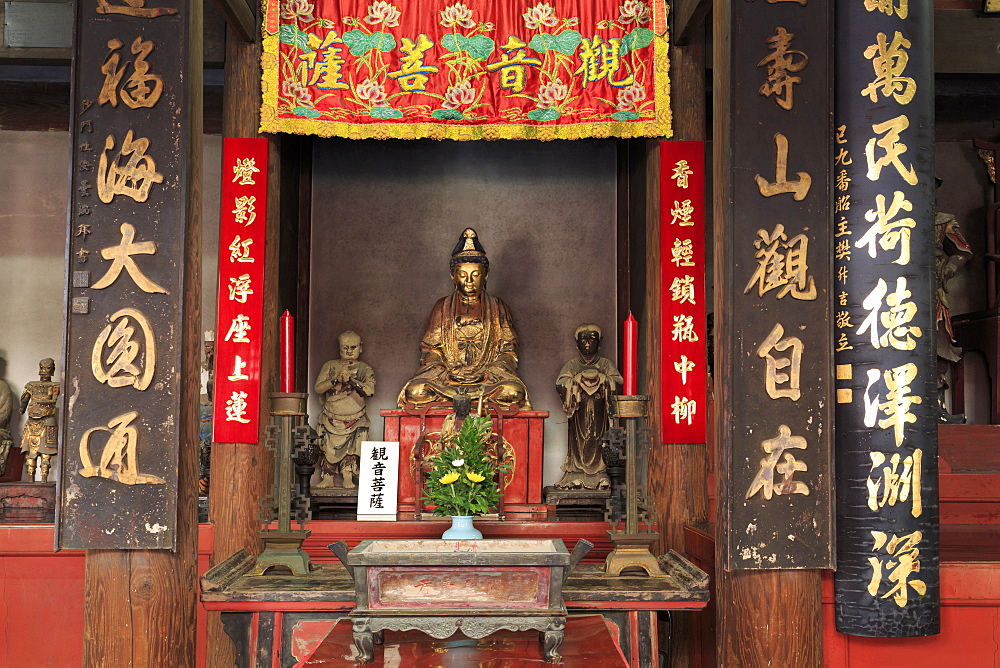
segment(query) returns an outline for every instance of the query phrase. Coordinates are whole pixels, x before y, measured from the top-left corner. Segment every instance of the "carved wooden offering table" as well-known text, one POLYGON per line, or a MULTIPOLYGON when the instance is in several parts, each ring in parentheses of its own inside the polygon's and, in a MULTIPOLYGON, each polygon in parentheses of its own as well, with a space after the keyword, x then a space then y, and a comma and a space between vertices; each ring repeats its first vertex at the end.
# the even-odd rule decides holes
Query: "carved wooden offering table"
POLYGON ((440 640, 460 631, 469 638, 480 639, 502 629, 514 631, 537 630, 541 634, 547 661, 558 661, 566 620, 566 608, 562 593, 563 581, 589 547, 589 542, 577 547, 571 557, 560 539, 451 540, 416 539, 412 540, 365 540, 348 553, 343 543, 330 546, 345 564, 354 582, 357 606, 350 614, 359 663, 370 663, 374 656, 374 644, 381 642, 383 630, 399 631, 418 630, 440 640))

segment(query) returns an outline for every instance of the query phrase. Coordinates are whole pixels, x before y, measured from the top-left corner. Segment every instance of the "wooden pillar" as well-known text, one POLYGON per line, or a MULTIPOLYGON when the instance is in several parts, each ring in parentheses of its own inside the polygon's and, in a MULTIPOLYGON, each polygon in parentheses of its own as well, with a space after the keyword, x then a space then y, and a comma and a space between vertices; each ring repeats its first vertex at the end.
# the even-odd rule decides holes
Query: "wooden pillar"
MULTIPOLYGON (((822 666, 822 632, 820 592, 821 570, 726 570, 728 544, 721 524, 727 520, 724 504, 727 498, 743 500, 744 492, 733 488, 727 474, 732 453, 733 423, 746 417, 733 415, 736 401, 731 381, 742 363, 735 344, 737 324, 731 316, 734 294, 742 291, 746 276, 735 277, 730 220, 737 194, 733 175, 736 170, 748 171, 751 179, 756 166, 734 163, 731 138, 738 119, 733 93, 736 83, 732 70, 734 58, 731 49, 737 38, 733 27, 737 4, 744 0, 713 0, 713 29, 714 113, 713 117, 715 278, 715 355, 714 376, 717 380, 715 397, 716 487, 717 510, 715 555, 716 635, 717 664, 723 666, 822 666)), ((817 177, 817 185, 823 187, 824 173, 817 177)), ((755 226, 751 212, 744 212, 755 226)))
MULTIPOLYGON (((683 528, 685 524, 707 520, 708 510, 707 482, 708 458, 706 444, 661 444, 652 448, 648 458, 648 488, 657 508, 661 538, 661 551, 672 549, 684 553, 683 528)), ((647 143, 646 180, 646 289, 644 294, 643 345, 646 355, 646 386, 644 392, 653 396, 655 405, 650 407, 650 424, 657 439, 661 433, 661 404, 660 307, 660 160, 658 144, 657 140, 647 143)), ((692 31, 692 38, 686 46, 672 46, 670 79, 673 120, 673 138, 680 140, 705 140, 705 109, 704 27, 692 31)), ((680 613, 671 617, 670 662, 675 666, 687 666, 689 654, 690 614, 680 613)))
MULTIPOLYGON (((84 666, 194 666, 196 662, 197 558, 197 487, 199 448, 198 440, 201 337, 201 207, 202 119, 202 3, 192 2, 187 4, 189 38, 186 69, 190 124, 182 131, 187 134, 187 193, 183 255, 184 278, 180 399, 180 413, 176 416, 180 438, 178 457, 176 550, 87 550, 85 560, 84 634, 83 661, 84 666)), ((58 620, 46 620, 50 626, 58 620)))
MULTIPOLYGON (((213 443, 211 465, 210 520, 214 525, 214 544, 211 562, 214 566, 242 548, 258 555, 261 549, 258 518, 259 502, 271 483, 273 456, 264 446, 263 431, 270 419, 270 393, 276 390, 275 382, 278 317, 277 308, 277 263, 278 254, 280 161, 277 140, 271 140, 269 156, 264 300, 261 367, 260 438, 257 444, 213 443)), ((262 47, 258 30, 253 42, 245 42, 227 28, 223 117, 223 136, 240 138, 257 137, 261 94, 260 60, 262 47)), ((224 632, 219 613, 209 613, 207 623, 206 665, 228 668, 236 664, 234 646, 224 632)))

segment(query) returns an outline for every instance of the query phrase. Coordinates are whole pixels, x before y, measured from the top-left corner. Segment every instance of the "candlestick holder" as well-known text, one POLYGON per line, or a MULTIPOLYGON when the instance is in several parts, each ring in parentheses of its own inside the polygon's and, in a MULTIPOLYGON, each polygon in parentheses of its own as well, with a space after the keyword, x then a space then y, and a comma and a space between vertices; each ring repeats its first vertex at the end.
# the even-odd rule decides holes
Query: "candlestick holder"
MULTIPOLYGON (((643 482, 640 478, 639 466, 651 440, 651 431, 646 425, 649 404, 651 397, 642 395, 614 395, 612 399, 612 413, 619 425, 609 430, 607 448, 618 450, 624 445, 625 473, 625 484, 617 506, 610 504, 606 518, 612 527, 607 533, 614 546, 606 559, 605 577, 616 577, 629 568, 643 569, 650 577, 667 577, 649 547, 659 539, 659 533, 648 528, 657 522, 654 504, 646 497, 643 482), (620 505, 624 505, 625 525, 624 531, 618 530, 620 505)), ((620 457, 620 451, 612 454, 620 457)))
POLYGON ((309 454, 300 452, 303 441, 294 446, 296 433, 305 425, 307 393, 272 393, 271 423, 267 427, 265 444, 274 454, 274 483, 270 494, 261 499, 258 520, 264 527, 259 534, 264 543, 264 549, 253 568, 248 571, 247 575, 263 575, 265 571, 274 566, 284 566, 290 569, 293 575, 307 575, 310 571, 310 563, 308 555, 302 547, 302 543, 312 532, 304 529, 305 523, 311 518, 310 499, 300 493, 294 480, 293 464, 309 454), (291 529, 292 513, 300 528, 296 530, 291 529), (278 529, 266 528, 276 520, 278 529))

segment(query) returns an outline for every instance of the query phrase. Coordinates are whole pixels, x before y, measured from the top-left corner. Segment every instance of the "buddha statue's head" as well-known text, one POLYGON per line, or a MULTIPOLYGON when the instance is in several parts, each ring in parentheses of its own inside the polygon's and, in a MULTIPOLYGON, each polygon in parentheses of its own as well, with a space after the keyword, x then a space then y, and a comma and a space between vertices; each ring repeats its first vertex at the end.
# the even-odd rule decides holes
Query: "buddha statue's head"
POLYGON ((576 330, 574 336, 579 352, 586 358, 592 358, 598 354, 602 338, 602 330, 597 324, 588 323, 579 326, 576 330))
POLYGON ((478 239, 476 232, 471 228, 467 228, 463 232, 452 254, 450 262, 450 273, 457 290, 465 297, 477 297, 485 288, 489 270, 489 261, 478 239))

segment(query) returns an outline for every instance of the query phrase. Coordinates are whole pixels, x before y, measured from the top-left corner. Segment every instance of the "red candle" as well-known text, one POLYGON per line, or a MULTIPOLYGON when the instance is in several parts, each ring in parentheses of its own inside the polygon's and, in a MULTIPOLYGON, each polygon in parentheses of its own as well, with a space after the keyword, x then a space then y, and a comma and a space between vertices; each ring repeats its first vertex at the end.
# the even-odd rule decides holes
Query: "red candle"
POLYGON ((295 350, 294 327, 294 317, 286 309, 280 319, 280 330, 281 334, 280 341, 280 391, 284 393, 294 393, 295 380, 295 350))
POLYGON ((624 379, 623 394, 630 396, 637 395, 637 323, 630 311, 624 325, 623 348, 623 371, 624 379))

